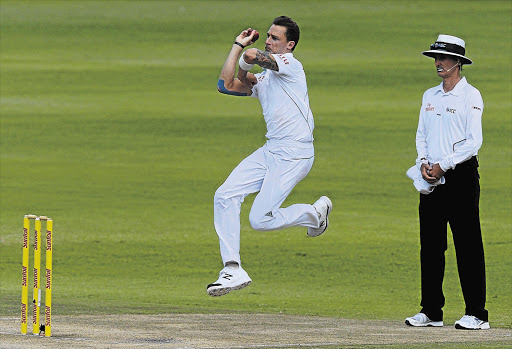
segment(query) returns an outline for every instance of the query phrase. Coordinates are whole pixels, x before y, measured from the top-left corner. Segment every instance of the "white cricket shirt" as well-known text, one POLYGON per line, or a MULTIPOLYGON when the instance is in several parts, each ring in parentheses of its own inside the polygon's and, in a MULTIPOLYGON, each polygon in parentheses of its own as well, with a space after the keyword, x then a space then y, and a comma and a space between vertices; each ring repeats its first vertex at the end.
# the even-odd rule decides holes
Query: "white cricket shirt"
POLYGON ((266 138, 270 140, 299 142, 308 143, 313 142, 313 134, 314 124, 313 115, 309 105, 309 99, 305 73, 302 64, 294 57, 292 53, 284 54, 272 54, 279 67, 279 71, 275 71, 267 69, 260 73, 256 74, 257 82, 252 89, 252 97, 259 98, 267 128, 266 138))
POLYGON ((442 170, 454 169, 456 165, 465 161, 476 155, 482 144, 482 115, 484 106, 480 92, 466 81, 465 76, 457 84, 453 90, 445 93, 443 89, 443 83, 426 91, 423 96, 416 138, 416 145, 418 156, 416 163, 421 163, 424 158, 431 164, 439 163, 442 170))

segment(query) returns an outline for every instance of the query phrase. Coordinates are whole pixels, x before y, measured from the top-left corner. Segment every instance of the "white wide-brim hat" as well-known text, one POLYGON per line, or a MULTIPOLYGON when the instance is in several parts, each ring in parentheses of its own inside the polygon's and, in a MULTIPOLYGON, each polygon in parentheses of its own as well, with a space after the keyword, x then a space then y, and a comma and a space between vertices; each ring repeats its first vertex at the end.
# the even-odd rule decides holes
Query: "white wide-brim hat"
POLYGON ((465 56, 465 41, 459 38, 454 36, 440 34, 436 42, 430 46, 430 50, 421 52, 422 54, 429 57, 434 58, 439 54, 455 56, 461 59, 461 63, 469 65, 473 63, 472 60, 465 56))

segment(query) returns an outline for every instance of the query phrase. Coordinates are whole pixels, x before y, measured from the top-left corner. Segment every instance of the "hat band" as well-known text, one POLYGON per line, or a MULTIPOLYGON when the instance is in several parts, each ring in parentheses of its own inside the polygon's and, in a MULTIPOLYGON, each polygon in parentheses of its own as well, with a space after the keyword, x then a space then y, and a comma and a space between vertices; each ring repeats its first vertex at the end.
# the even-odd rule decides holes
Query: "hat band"
POLYGON ((437 42, 429 47, 432 50, 439 50, 457 54, 464 56, 465 54, 465 48, 461 46, 454 44, 447 43, 441 42, 437 42))

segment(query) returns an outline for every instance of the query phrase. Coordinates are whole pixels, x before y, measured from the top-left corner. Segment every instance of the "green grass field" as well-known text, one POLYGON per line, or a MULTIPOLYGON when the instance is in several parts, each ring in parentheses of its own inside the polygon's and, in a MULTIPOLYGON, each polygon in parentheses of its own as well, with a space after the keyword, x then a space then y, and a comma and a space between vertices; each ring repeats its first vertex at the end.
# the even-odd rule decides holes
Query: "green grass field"
MULTIPOLYGON (((467 41, 467 54, 476 64, 464 68, 463 75, 481 91, 485 105, 483 124, 484 143, 480 152, 481 218, 487 261, 488 298, 491 326, 512 328, 512 209, 511 26, 511 1, 293 1, 257 3, 218 1, 0 1, 0 154, 0 316, 18 316, 20 307, 22 217, 26 213, 46 214, 54 219, 54 314, 81 314, 225 312, 267 312, 400 321, 420 310, 418 195, 405 173, 416 159, 415 136, 422 93, 439 82, 432 60, 420 54, 441 34, 458 35, 467 41), (265 33, 274 17, 287 13, 300 24, 302 35, 295 54, 305 67, 316 125, 316 162, 308 177, 298 185, 285 204, 314 201, 321 195, 330 195, 334 204, 330 228, 323 237, 308 239, 304 228, 265 233, 252 231, 247 217, 254 196, 247 197, 242 209, 242 260, 254 283, 250 287, 220 298, 207 297, 206 285, 216 279, 221 266, 218 241, 213 225, 213 194, 237 163, 264 143, 265 126, 258 100, 220 95, 216 89, 219 72, 237 34, 249 26, 265 33)), ((456 269, 453 243, 449 241, 445 285, 445 322, 451 324, 464 314, 464 306, 456 269)), ((254 46, 263 48, 263 38, 254 46)))

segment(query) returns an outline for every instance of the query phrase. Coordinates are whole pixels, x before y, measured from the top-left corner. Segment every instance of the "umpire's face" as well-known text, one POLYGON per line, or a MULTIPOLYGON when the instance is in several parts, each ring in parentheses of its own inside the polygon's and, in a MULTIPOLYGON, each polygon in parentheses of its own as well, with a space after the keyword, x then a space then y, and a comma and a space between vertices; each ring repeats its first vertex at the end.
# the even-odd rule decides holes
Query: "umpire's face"
POLYGON ((283 26, 276 25, 272 25, 267 33, 267 38, 265 42, 265 51, 275 54, 281 54, 291 52, 291 49, 294 47, 295 43, 294 41, 287 41, 286 32, 287 28, 283 26))
POLYGON ((435 57, 435 64, 438 76, 444 79, 454 74, 457 74, 459 70, 458 66, 459 62, 454 56, 441 54, 437 54, 435 57))

